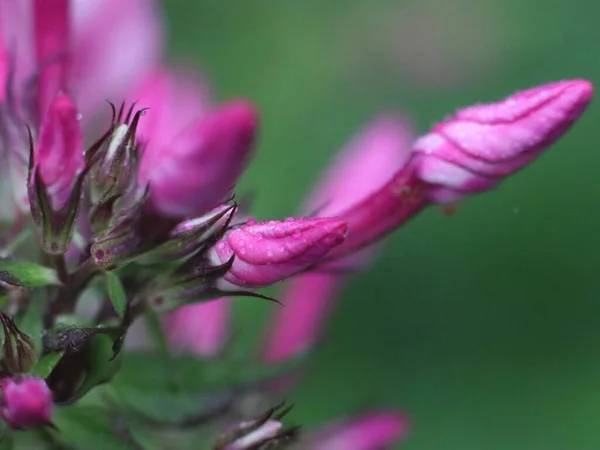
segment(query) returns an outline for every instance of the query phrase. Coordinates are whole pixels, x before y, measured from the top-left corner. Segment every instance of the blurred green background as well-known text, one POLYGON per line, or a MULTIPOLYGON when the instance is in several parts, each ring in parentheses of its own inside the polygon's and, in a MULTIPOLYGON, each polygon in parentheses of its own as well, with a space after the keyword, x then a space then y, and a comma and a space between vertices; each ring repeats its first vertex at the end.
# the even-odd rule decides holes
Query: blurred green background
MULTIPOLYGON (((581 122, 539 162, 506 182, 500 189, 465 202, 458 213, 449 217, 432 208, 392 236, 377 263, 351 281, 341 300, 306 380, 288 399, 296 404, 292 419, 310 426, 368 405, 382 404, 406 410, 414 424, 412 435, 399 449, 417 449, 565 449, 600 449, 600 318, 599 233, 600 109, 594 104, 581 122)), ((256 193, 255 210, 258 217, 281 218, 293 213, 326 162, 362 124, 384 109, 407 110, 420 132, 458 107, 502 98, 516 90, 559 79, 581 77, 600 83, 600 3, 587 0, 263 0, 259 1, 165 0, 170 29, 170 57, 175 60, 186 58, 199 65, 212 84, 219 99, 246 96, 258 103, 264 121, 257 156, 239 188, 256 193)), ((242 328, 256 334, 274 306, 262 302, 239 300, 242 328)))

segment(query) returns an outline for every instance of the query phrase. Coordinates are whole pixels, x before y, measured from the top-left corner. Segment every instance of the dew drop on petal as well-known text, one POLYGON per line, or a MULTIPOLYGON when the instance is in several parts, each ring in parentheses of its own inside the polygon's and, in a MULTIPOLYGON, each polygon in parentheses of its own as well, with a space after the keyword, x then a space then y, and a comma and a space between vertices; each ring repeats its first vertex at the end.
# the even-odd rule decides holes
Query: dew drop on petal
POLYGON ((293 238, 299 240, 297 239, 301 239, 303 235, 301 231, 297 231, 292 234, 292 236, 293 238))
POLYGON ((251 218, 246 221, 246 225, 252 226, 257 224, 257 223, 256 219, 251 218))
POLYGON ((291 222, 295 221, 295 218, 293 217, 287 217, 285 220, 285 222, 291 222))

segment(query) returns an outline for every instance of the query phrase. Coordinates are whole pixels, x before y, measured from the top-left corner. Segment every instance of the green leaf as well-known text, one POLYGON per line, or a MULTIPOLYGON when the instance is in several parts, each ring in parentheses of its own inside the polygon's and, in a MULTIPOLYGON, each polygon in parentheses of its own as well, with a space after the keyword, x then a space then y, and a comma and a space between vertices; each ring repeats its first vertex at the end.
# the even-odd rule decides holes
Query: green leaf
POLYGON ((14 440, 11 434, 6 434, 1 437, 0 438, 0 450, 12 450, 14 447, 14 440))
POLYGON ((64 354, 64 351, 59 353, 52 353, 48 354, 41 358, 38 362, 34 367, 31 373, 35 376, 45 379, 50 375, 64 354))
POLYGON ((12 285, 28 287, 32 288, 50 285, 59 285, 61 284, 56 273, 53 269, 33 263, 25 261, 0 261, 0 280, 4 281, 12 285))
POLYGON ((114 412, 108 410, 104 408, 93 406, 72 406, 64 408, 58 408, 54 417, 54 423, 58 430, 51 432, 58 441, 74 449, 99 450, 111 449, 112 450, 129 450, 133 447, 117 434, 114 418, 114 412))
POLYGON ((97 334, 89 338, 89 339, 82 350, 85 354, 87 365, 87 373, 85 379, 81 385, 69 400, 69 404, 75 401, 82 397, 95 387, 106 382, 110 381, 120 368, 121 364, 120 358, 112 359, 114 354, 113 348, 114 340, 112 337, 106 334, 97 334))
POLYGON ((123 286, 118 276, 114 273, 110 271, 105 272, 107 284, 107 288, 108 294, 114 309, 121 318, 125 317, 125 313, 127 308, 127 303, 126 294, 123 286))

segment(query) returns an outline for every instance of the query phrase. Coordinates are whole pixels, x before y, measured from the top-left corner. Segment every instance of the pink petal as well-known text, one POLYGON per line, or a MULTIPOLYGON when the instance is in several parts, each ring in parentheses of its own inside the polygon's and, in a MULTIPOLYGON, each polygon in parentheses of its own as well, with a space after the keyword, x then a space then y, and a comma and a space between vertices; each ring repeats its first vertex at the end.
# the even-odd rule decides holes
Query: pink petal
POLYGON ((137 106, 148 110, 138 125, 136 135, 139 140, 148 144, 144 149, 144 157, 146 161, 146 169, 152 158, 160 158, 160 155, 180 131, 207 113, 210 106, 210 96, 207 86, 198 80, 192 73, 172 71, 166 68, 161 68, 149 73, 128 97, 131 101, 135 101, 137 106))
MULTIPOLYGON (((132 87, 140 82, 143 78, 155 65, 162 53, 163 27, 157 2, 153 0, 74 0, 72 5, 73 13, 73 79, 77 103, 86 121, 93 119, 93 115, 109 100, 119 102, 132 87)), ((106 107, 107 118, 110 110, 106 107)))
POLYGON ((321 432, 310 448, 316 450, 373 450, 390 446, 405 437, 409 429, 407 419, 395 412, 382 411, 368 414, 364 416, 336 424, 321 432))
POLYGON ((39 113, 42 117, 54 97, 58 92, 67 88, 67 80, 69 67, 71 38, 71 32, 70 28, 71 22, 69 0, 34 0, 34 20, 36 56, 39 70, 38 88, 39 113))
POLYGON ((224 298, 183 306, 165 316, 163 323, 166 336, 172 347, 179 350, 188 351, 193 354, 202 357, 212 357, 217 355, 222 349, 226 342, 228 335, 228 324, 231 306, 229 300, 224 298))
POLYGON ((413 136, 411 126, 405 118, 387 115, 378 118, 370 123, 350 141, 336 158, 322 177, 308 203, 307 212, 318 210, 319 217, 333 216, 359 202, 374 192, 383 185, 404 165, 410 154, 410 146, 413 136))
POLYGON ((258 120, 256 111, 252 105, 244 101, 235 101, 223 105, 198 121, 195 125, 180 133, 169 145, 159 149, 152 150, 147 161, 142 160, 142 183, 150 182, 150 196, 153 206, 163 214, 180 217, 201 215, 227 197, 241 173, 245 169, 253 144, 258 120))
POLYGON ((329 250, 343 242, 348 227, 342 220, 323 218, 308 218, 279 222, 273 221, 262 223, 247 224, 229 231, 225 237, 211 249, 210 258, 215 265, 223 264, 235 255, 232 268, 225 276, 221 287, 225 290, 230 284, 248 288, 262 287, 297 274, 318 262, 329 250))
POLYGON ((342 281, 341 277, 322 273, 309 273, 292 278, 281 297, 283 308, 277 308, 267 331, 267 339, 263 353, 263 361, 274 363, 286 360, 312 347, 320 338, 324 324, 331 310, 342 281))
POLYGON ((505 177, 514 173, 530 162, 565 133, 584 111, 593 96, 593 86, 587 80, 572 80, 548 84, 521 92, 496 103, 474 106, 461 110, 415 143, 414 150, 418 155, 416 167, 418 178, 437 187, 432 190, 431 200, 437 202, 445 198, 453 200, 467 194, 479 192, 493 188, 505 177))
POLYGON ((84 168, 83 139, 78 118, 78 114, 74 104, 70 97, 65 94, 59 94, 53 101, 43 121, 35 149, 35 162, 39 169, 43 180, 58 205, 63 203, 70 194, 70 190, 76 176, 84 168))

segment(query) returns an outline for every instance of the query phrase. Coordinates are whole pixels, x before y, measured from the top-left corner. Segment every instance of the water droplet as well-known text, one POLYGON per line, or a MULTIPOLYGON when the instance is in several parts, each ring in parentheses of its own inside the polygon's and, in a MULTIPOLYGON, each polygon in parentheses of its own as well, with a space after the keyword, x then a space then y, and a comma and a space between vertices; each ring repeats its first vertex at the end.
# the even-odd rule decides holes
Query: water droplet
POLYGON ((78 113, 76 116, 76 118, 78 121, 82 120, 83 116, 81 113, 78 113))
POLYGON ((245 241, 241 239, 241 241, 240 239, 237 243, 240 247, 244 247, 245 245, 245 241))
POLYGON ((220 249, 224 249, 226 247, 226 243, 223 241, 222 241, 216 246, 220 249))
POLYGON ((255 236, 257 240, 262 240, 263 238, 263 237, 262 233, 256 233, 256 235, 255 236))
POLYGON ((245 248, 241 248, 240 250, 240 254, 243 255, 244 255, 248 252, 247 251, 245 248))
POLYGON ((267 250, 267 256, 268 258, 272 258, 274 255, 273 251, 269 250, 268 252, 267 250))
POLYGON ((256 219, 251 218, 246 221, 246 223, 247 225, 252 226, 252 225, 256 225, 257 223, 256 219))
POLYGON ((302 237, 302 233, 301 231, 297 231, 293 233, 292 236, 295 239, 301 239, 302 237))
POLYGON ((254 248, 254 244, 249 244, 248 248, 251 250, 255 249, 254 248))
POLYGON ((285 222, 294 222, 295 220, 295 218, 293 217, 287 217, 285 220, 285 222))

